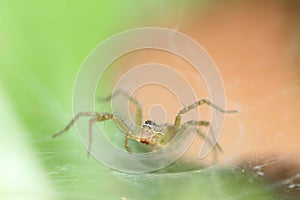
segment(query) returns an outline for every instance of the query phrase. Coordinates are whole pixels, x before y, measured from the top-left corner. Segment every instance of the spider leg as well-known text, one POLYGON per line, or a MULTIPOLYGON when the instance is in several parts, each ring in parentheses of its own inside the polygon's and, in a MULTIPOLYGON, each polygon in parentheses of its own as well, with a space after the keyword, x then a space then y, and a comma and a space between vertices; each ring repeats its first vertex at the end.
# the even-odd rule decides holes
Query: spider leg
POLYGON ((79 118, 84 117, 94 117, 101 114, 94 112, 81 112, 77 114, 69 123, 66 127, 52 136, 52 138, 55 138, 60 135, 69 130, 69 129, 79 118))
MULTIPOLYGON (((184 131, 191 126, 197 127, 206 126, 206 127, 209 126, 210 123, 207 121, 201 121, 191 120, 186 122, 181 126, 182 128, 183 129, 179 131, 185 132, 184 131)), ((222 148, 221 147, 218 143, 210 140, 207 141, 211 144, 209 145, 211 145, 215 147, 221 152, 223 152, 222 148)), ((206 139, 206 136, 197 128, 196 127, 196 131, 199 137, 203 138, 201 139, 206 139)))
POLYGON ((180 111, 177 115, 175 119, 174 125, 176 130, 180 127, 181 121, 181 115, 186 113, 204 104, 205 104, 212 107, 217 110, 223 113, 235 113, 238 111, 236 110, 225 110, 221 108, 220 108, 216 105, 212 104, 209 100, 205 99, 204 99, 197 101, 194 103, 180 110, 180 111))
POLYGON ((157 159, 156 158, 157 145, 155 145, 157 144, 153 145, 152 150, 153 154, 152 155, 153 160, 157 159))
POLYGON ((65 128, 52 136, 54 138, 62 134, 68 130, 79 118, 84 117, 94 117, 89 120, 89 138, 88 155, 90 155, 92 144, 92 134, 93 130, 92 127, 95 122, 99 122, 109 120, 113 120, 126 136, 125 145, 126 150, 130 153, 130 149, 128 145, 128 139, 132 139, 138 141, 139 141, 139 137, 135 135, 131 129, 117 116, 113 114, 104 113, 90 112, 81 112, 76 115, 65 128))
MULTIPOLYGON (((90 122, 90 127, 94 122, 98 122, 106 120, 113 120, 122 132, 126 135, 125 138, 125 148, 129 154, 130 152, 131 154, 131 150, 128 143, 128 140, 131 139, 135 140, 139 142, 140 140, 140 138, 136 135, 134 133, 127 125, 127 124, 122 121, 121 118, 113 114, 106 114, 102 116, 97 116, 96 118, 92 118, 90 122)), ((92 137, 92 133, 90 130, 90 147, 91 145, 92 137)), ((88 149, 91 150, 91 148, 88 149)))
POLYGON ((99 97, 99 100, 104 101, 108 101, 112 99, 114 97, 118 95, 122 95, 129 99, 131 103, 132 102, 135 105, 136 109, 135 124, 139 127, 143 126, 142 125, 142 107, 138 100, 135 98, 122 91, 116 91, 115 93, 107 97, 99 97))
POLYGON ((152 136, 151 141, 152 145, 153 144, 152 148, 153 156, 153 160, 156 159, 157 144, 158 146, 157 141, 161 138, 165 136, 161 133, 159 132, 157 133, 156 134, 152 136))
POLYGON ((125 148, 129 154, 130 153, 132 152, 130 147, 129 146, 128 142, 129 144, 129 137, 127 136, 125 136, 125 148))
POLYGON ((92 145, 92 138, 93 128, 93 124, 99 121, 98 118, 91 118, 89 121, 89 140, 88 149, 87 156, 89 157, 91 151, 92 145))
POLYGON ((134 134, 134 132, 118 117, 114 115, 112 119, 122 131, 122 132, 126 134, 125 139, 125 148, 129 154, 130 152, 131 154, 131 148, 129 147, 128 140, 130 139, 137 140, 135 141, 140 142, 140 137, 134 134))

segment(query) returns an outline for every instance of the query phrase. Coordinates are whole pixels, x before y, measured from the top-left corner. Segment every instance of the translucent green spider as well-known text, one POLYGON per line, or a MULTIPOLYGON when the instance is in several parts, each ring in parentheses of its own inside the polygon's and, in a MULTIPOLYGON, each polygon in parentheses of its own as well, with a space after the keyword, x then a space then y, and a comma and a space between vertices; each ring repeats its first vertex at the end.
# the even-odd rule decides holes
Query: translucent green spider
MULTIPOLYGON (((93 123, 100 122, 110 120, 114 121, 119 128, 125 135, 125 148, 129 154, 132 152, 130 147, 128 143, 130 139, 144 144, 153 146, 153 150, 157 147, 162 147, 169 143, 174 137, 178 133, 182 133, 190 127, 194 127, 209 126, 210 123, 207 121, 201 121, 191 120, 181 124, 181 115, 182 115, 194 109, 199 106, 206 104, 223 113, 236 113, 238 110, 224 110, 213 104, 209 100, 205 99, 199 100, 192 104, 180 110, 175 119, 173 124, 167 124, 159 125, 154 122, 150 120, 146 120, 142 125, 142 108, 139 102, 134 98, 123 92, 119 91, 113 95, 106 98, 102 98, 101 100, 110 100, 114 96, 119 94, 127 97, 136 107, 136 114, 135 121, 137 128, 134 130, 130 129, 128 125, 118 116, 115 114, 110 113, 88 112, 81 112, 76 115, 69 123, 65 128, 52 136, 54 138, 62 134, 68 130, 75 122, 77 120, 82 117, 90 117, 89 122, 89 137, 88 156, 91 151, 92 145, 93 123)), ((199 129, 195 129, 198 135, 204 138, 204 134, 201 133, 199 129)), ((216 147, 221 150, 220 144, 216 144, 216 147)))

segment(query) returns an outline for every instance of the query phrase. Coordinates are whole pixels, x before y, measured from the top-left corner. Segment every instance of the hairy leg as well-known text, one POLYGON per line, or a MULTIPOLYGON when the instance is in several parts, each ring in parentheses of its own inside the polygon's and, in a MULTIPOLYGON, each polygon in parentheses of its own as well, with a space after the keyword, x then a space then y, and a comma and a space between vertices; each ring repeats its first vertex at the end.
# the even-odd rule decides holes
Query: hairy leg
POLYGON ((81 112, 77 114, 69 123, 66 127, 52 136, 52 138, 55 138, 60 135, 69 130, 69 129, 79 118, 84 117, 97 117, 95 116, 99 115, 99 113, 93 112, 81 112))
MULTIPOLYGON (((188 128, 191 126, 195 127, 199 127, 204 126, 208 127, 210 123, 207 121, 201 121, 191 120, 186 122, 181 126, 183 130, 183 132, 188 128)), ((223 152, 222 148, 221 147, 218 143, 214 141, 208 140, 209 143, 216 148, 221 152, 223 152)), ((196 128, 197 135, 203 139, 204 139, 208 138, 198 129, 200 128, 196 128)))
POLYGON ((118 117, 116 115, 107 113, 87 112, 81 112, 76 115, 69 123, 65 128, 52 136, 54 138, 55 138, 60 135, 67 131, 79 118, 84 117, 92 117, 89 121, 89 140, 88 151, 88 155, 90 155, 92 144, 92 135, 93 131, 92 127, 94 123, 109 120, 113 120, 116 124, 126 136, 125 143, 125 147, 128 152, 131 153, 131 151, 128 145, 128 139, 132 139, 138 141, 139 141, 139 137, 135 135, 131 129, 118 117))
POLYGON ((137 99, 133 97, 122 91, 116 91, 115 93, 107 97, 99 97, 98 99, 102 101, 108 101, 112 99, 114 97, 118 95, 121 95, 129 99, 131 103, 132 102, 135 105, 136 109, 135 124, 139 127, 143 126, 142 125, 142 109, 141 105, 137 99))
POLYGON ((226 110, 222 109, 217 106, 213 104, 208 100, 206 99, 202 99, 180 110, 180 111, 177 115, 175 119, 174 125, 175 127, 175 131, 180 127, 181 123, 181 115, 186 113, 200 106, 205 104, 212 107, 217 110, 223 113, 235 113, 238 111, 236 110, 226 110))

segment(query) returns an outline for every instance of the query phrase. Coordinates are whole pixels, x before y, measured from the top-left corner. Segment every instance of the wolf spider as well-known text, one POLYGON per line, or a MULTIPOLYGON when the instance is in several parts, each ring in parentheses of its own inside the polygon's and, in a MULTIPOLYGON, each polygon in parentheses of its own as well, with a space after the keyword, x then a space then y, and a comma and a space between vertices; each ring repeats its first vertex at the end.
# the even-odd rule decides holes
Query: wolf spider
MULTIPOLYGON (((140 104, 134 97, 130 96, 126 93, 119 91, 108 97, 99 99, 102 100, 109 100, 115 96, 119 94, 123 95, 129 99, 135 106, 137 111, 136 112, 135 123, 137 127, 134 131, 118 116, 114 114, 110 113, 88 112, 81 112, 76 115, 69 123, 66 127, 51 137, 55 138, 68 130, 79 118, 84 117, 90 117, 89 122, 89 134, 88 157, 90 154, 92 146, 93 123, 100 122, 108 120, 112 120, 125 135, 125 148, 129 154, 132 152, 129 146, 129 139, 148 145, 153 146, 153 148, 162 147, 173 139, 176 134, 180 132, 182 133, 190 127, 194 127, 209 126, 210 123, 207 121, 201 121, 191 120, 181 124, 181 115, 182 115, 200 106, 205 104, 212 107, 217 110, 223 113, 236 113, 238 110, 224 110, 213 104, 209 100, 205 99, 201 99, 190 105, 180 110, 175 119, 173 124, 167 124, 159 125, 151 120, 146 120, 142 125, 142 108, 140 104)), ((206 136, 197 129, 196 131, 200 137, 204 138, 206 136)), ((218 143, 215 144, 217 148, 222 151, 222 150, 218 143)))

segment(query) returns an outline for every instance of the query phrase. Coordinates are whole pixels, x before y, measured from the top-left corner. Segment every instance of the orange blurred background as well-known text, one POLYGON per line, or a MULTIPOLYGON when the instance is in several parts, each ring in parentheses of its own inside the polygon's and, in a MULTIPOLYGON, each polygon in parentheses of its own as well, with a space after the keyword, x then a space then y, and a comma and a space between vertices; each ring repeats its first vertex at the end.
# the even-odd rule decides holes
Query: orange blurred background
POLYGON ((259 156, 267 156, 274 155, 281 156, 288 155, 300 161, 300 138, 299 129, 300 117, 299 113, 300 109, 300 20, 299 3, 292 1, 230 1, 208 9, 204 14, 199 15, 195 14, 189 19, 189 23, 182 28, 183 32, 194 38, 205 47, 215 61, 221 72, 225 84, 228 106, 239 109, 239 114, 227 117, 223 134, 220 142, 226 154, 230 155, 230 159, 237 159, 246 155, 259 156))

